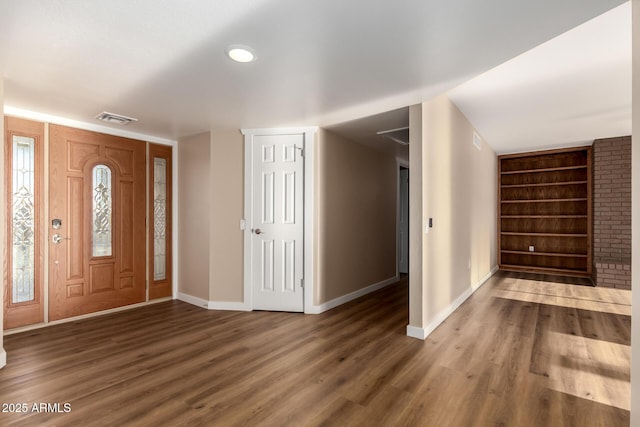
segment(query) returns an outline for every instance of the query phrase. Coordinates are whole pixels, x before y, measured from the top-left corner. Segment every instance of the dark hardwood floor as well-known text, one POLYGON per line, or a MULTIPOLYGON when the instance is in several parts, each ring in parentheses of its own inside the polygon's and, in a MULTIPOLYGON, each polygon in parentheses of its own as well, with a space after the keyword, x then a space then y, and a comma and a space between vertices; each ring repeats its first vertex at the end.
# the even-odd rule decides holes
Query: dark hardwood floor
POLYGON ((208 311, 176 300, 101 317, 48 327, 4 337, 9 363, 0 372, 0 401, 5 405, 27 403, 28 413, 0 413, 0 425, 121 426, 133 425, 292 426, 322 425, 341 426, 624 426, 629 424, 630 292, 563 284, 511 273, 498 273, 424 341, 406 337, 408 296, 406 280, 320 315, 259 312, 208 311), (60 412, 32 412, 34 403, 60 403, 60 412))

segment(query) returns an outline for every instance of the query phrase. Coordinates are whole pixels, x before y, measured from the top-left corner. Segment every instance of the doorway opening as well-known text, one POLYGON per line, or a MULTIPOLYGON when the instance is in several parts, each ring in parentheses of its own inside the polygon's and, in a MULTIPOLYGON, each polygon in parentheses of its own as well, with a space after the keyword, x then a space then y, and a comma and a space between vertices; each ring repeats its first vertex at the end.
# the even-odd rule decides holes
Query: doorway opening
POLYGON ((398 210, 397 233, 398 250, 397 251, 397 267, 399 275, 408 275, 409 271, 409 182, 409 172, 408 163, 398 162, 398 210))

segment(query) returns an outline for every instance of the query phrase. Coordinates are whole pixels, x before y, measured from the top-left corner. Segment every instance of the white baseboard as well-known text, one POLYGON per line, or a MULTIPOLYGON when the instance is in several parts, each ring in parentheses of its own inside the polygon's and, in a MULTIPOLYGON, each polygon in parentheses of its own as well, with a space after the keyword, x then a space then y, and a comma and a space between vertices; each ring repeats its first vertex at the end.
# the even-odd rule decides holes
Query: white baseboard
POLYGON ((218 310, 241 311, 253 311, 243 302, 230 302, 214 301, 210 301, 184 293, 178 292, 177 299, 190 304, 203 308, 210 310, 218 310))
POLYGON ((478 289, 499 270, 499 267, 496 265, 483 277, 475 284, 472 287, 473 292, 474 292, 478 289))
POLYGON ((411 325, 407 325, 407 336, 420 339, 422 340, 426 339, 426 335, 424 335, 425 331, 425 329, 417 327, 411 325))
POLYGON ((395 276, 369 286, 339 297, 320 305, 315 305, 305 309, 305 314, 319 314, 343 304, 365 295, 376 291, 393 283, 396 283, 399 279, 399 275, 395 276))
POLYGON ((208 301, 208 310, 218 310, 239 311, 252 311, 252 309, 243 302, 235 302, 213 301, 208 301))
POLYGON ((494 266, 488 273, 464 292, 447 307, 439 313, 436 316, 426 327, 422 328, 410 325, 407 325, 407 336, 424 340, 445 320, 463 303, 485 283, 490 278, 498 271, 498 266, 494 266))
POLYGON ((7 359, 6 351, 2 348, 0 348, 0 368, 3 368, 6 364, 6 357, 7 359))
POLYGON ((209 301, 208 301, 204 299, 187 294, 180 292, 178 292, 177 299, 181 300, 181 301, 203 308, 208 309, 209 301))

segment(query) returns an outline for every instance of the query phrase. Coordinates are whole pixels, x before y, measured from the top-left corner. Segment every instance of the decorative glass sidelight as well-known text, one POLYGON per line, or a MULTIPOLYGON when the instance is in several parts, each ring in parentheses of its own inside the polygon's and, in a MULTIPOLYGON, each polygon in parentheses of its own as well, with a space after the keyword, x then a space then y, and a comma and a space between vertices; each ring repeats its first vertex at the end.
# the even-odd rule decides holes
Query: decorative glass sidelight
POLYGON ((92 172, 93 182, 92 237, 92 255, 95 257, 108 256, 112 256, 112 176, 111 169, 105 165, 99 164, 94 167, 92 172))
POLYGON ((153 221, 154 227, 154 269, 153 280, 162 280, 166 279, 166 239, 167 207, 167 188, 166 159, 162 158, 154 158, 154 187, 153 191, 154 205, 154 217, 153 221))
POLYGON ((20 136, 13 136, 12 141, 12 228, 12 293, 11 304, 31 301, 35 300, 35 212, 34 208, 35 178, 35 138, 20 136))

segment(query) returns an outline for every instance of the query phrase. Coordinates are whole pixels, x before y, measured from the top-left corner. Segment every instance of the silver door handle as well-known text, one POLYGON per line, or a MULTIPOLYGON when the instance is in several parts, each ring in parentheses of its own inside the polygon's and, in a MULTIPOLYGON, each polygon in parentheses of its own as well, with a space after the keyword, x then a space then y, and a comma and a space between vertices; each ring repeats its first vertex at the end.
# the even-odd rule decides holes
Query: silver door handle
POLYGON ((252 229, 252 232, 259 235, 260 234, 264 233, 258 228, 259 229, 252 229))
POLYGON ((70 240, 70 238, 66 238, 57 233, 53 235, 52 236, 52 243, 57 244, 61 243, 63 239, 64 240, 70 240))

